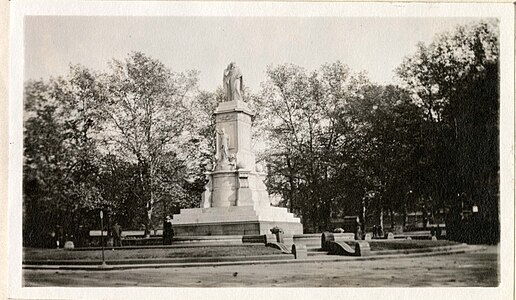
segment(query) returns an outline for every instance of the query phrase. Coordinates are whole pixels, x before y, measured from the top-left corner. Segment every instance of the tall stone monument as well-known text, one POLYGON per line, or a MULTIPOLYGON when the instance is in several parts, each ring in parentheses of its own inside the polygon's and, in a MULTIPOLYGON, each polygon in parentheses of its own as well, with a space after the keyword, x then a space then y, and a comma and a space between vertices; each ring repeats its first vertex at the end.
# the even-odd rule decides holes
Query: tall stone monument
POLYGON ((175 234, 179 236, 226 235, 256 235, 269 234, 271 228, 277 226, 282 228, 285 233, 302 234, 302 225, 299 219, 295 217, 284 208, 270 206, 269 196, 263 181, 266 175, 261 166, 255 163, 255 157, 251 147, 251 130, 253 114, 243 100, 243 77, 238 67, 233 62, 224 70, 223 79, 223 84, 225 95, 225 100, 219 103, 215 111, 216 129, 216 151, 215 164, 212 170, 206 173, 208 182, 202 195, 201 207, 192 209, 181 209, 180 214, 174 215, 172 222, 175 234))

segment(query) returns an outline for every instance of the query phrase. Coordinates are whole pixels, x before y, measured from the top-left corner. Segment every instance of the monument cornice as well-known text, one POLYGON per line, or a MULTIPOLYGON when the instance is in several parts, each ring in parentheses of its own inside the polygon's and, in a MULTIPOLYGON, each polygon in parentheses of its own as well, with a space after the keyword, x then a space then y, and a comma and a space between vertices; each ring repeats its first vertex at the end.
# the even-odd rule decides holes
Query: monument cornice
POLYGON ((259 172, 246 169, 233 169, 231 170, 222 170, 208 171, 204 172, 204 175, 208 175, 206 176, 213 175, 222 174, 233 173, 257 175, 261 176, 265 176, 268 174, 264 172, 259 172))
POLYGON ((245 103, 246 102, 238 101, 227 101, 225 102, 220 102, 216 109, 214 113, 214 115, 225 114, 223 113, 241 112, 246 114, 252 117, 256 114, 250 110, 245 103))

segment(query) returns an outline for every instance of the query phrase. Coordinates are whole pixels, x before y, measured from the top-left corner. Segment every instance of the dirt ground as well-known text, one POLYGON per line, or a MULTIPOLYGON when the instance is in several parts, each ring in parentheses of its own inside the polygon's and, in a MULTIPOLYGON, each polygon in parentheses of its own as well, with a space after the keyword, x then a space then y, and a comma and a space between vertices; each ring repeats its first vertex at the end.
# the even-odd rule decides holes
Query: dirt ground
POLYGON ((119 270, 107 271, 66 271, 24 270, 23 274, 25 286, 117 287, 122 286, 185 287, 413 287, 483 286, 498 286, 498 246, 489 246, 486 250, 470 253, 414 258, 402 258, 366 261, 320 262, 314 263, 226 266, 119 270))

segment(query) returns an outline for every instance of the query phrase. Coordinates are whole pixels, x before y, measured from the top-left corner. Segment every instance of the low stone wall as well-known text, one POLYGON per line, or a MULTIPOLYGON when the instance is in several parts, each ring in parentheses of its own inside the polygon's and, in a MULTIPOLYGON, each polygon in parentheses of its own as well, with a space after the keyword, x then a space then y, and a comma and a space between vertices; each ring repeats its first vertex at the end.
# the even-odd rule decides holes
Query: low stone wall
POLYGON ((122 239, 122 245, 125 246, 143 246, 158 245, 162 245, 162 238, 160 237, 152 237, 148 238, 128 238, 122 239))
POLYGON ((312 249, 318 249, 322 247, 321 244, 321 235, 320 233, 318 234, 301 234, 295 235, 293 236, 293 240, 294 244, 299 245, 303 245, 307 248, 312 249))
POLYGON ((328 241, 327 244, 328 252, 334 255, 357 256, 367 256, 371 255, 370 246, 368 242, 360 241, 356 241, 350 241, 346 242, 340 241, 337 242, 333 241, 328 241))
MULTIPOLYGON (((187 235, 179 236, 175 235, 173 239, 173 244, 224 244, 231 245, 255 243, 262 243, 265 245, 271 242, 278 242, 275 234, 268 233, 260 235, 256 234, 252 235, 206 235, 202 236, 196 235, 189 236, 187 235)), ((336 233, 326 232, 322 234, 282 234, 282 243, 290 248, 293 245, 302 246, 308 249, 324 249, 324 242, 333 241, 337 242, 342 241, 353 241, 354 237, 353 233, 336 233)), ((162 245, 162 236, 152 236, 144 239, 142 230, 142 235, 136 236, 126 236, 122 238, 122 242, 123 246, 139 246, 162 245)), ((94 236, 92 238, 100 240, 100 236, 94 236)), ((106 242, 110 239, 104 236, 106 242)), ((135 231, 131 233, 140 233, 135 231)), ((97 246, 101 245, 97 242, 97 246)))
POLYGON ((232 244, 243 244, 243 236, 239 235, 227 235, 223 236, 174 236, 172 243, 175 244, 198 244, 203 243, 232 244))
MULTIPOLYGON (((142 237, 146 234, 144 230, 123 230, 121 235, 122 237, 123 238, 138 237, 142 237)), ((160 229, 156 229, 158 230, 151 230, 150 235, 151 236, 162 236, 164 230, 160 229)), ((90 230, 89 232, 89 236, 92 237, 100 237, 101 235, 101 231, 99 230, 90 230)), ((105 237, 107 236, 107 232, 108 231, 104 230, 102 235, 105 237)))
POLYGON ((306 259, 308 256, 307 250, 306 246, 301 244, 299 245, 293 244, 291 248, 291 253, 294 254, 295 259, 306 259))
POLYGON ((352 233, 341 233, 324 232, 321 236, 321 248, 324 250, 328 251, 329 249, 329 242, 336 242, 351 241, 355 240, 355 235, 352 233))

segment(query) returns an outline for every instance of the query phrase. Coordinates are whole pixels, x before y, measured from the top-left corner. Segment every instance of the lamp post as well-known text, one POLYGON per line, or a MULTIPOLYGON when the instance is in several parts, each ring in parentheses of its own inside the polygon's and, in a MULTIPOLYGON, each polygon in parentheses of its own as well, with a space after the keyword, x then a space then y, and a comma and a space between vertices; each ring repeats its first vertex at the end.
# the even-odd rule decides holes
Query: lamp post
POLYGON ((476 203, 472 206, 472 216, 473 214, 472 222, 472 226, 471 226, 473 230, 474 231, 470 232, 470 240, 476 243, 480 242, 481 238, 480 240, 478 233, 481 232, 480 218, 479 213, 479 208, 476 203))
POLYGON ((100 266, 100 268, 106 268, 107 266, 106 262, 105 264, 104 247, 103 229, 103 212, 101 209, 100 213, 101 231, 101 241, 102 259, 102 263, 100 266))

